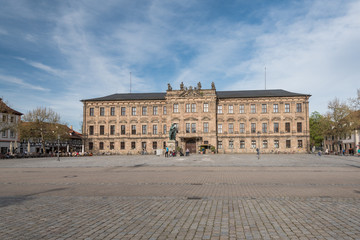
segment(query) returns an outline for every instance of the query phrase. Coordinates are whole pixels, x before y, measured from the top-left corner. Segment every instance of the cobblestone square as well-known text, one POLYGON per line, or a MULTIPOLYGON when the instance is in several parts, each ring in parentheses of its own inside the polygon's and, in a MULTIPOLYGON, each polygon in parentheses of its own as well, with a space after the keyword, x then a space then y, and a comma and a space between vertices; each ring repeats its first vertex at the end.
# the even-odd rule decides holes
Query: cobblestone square
POLYGON ((59 162, 54 158, 0 160, 0 215, 0 239, 360 239, 360 158, 348 156, 319 156, 307 154, 262 155, 258 161, 256 155, 193 155, 189 157, 165 158, 161 156, 101 156, 70 158, 61 158, 59 162))

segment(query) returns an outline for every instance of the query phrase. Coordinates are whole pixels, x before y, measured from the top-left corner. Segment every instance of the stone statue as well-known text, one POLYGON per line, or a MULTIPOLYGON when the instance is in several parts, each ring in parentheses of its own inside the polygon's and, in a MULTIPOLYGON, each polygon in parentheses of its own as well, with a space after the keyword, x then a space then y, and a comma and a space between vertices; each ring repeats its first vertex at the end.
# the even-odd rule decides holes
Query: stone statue
POLYGON ((211 88, 212 90, 216 90, 214 82, 211 83, 211 88))
POLYGON ((176 125, 177 124, 173 123, 170 128, 169 133, 169 140, 175 140, 176 136, 177 128, 176 129, 176 125))
POLYGON ((168 84, 168 89, 166 90, 171 91, 172 91, 172 88, 169 82, 168 84))
POLYGON ((180 90, 184 90, 184 85, 182 81, 180 85, 180 90))
POLYGON ((201 83, 201 82, 198 82, 197 87, 200 91, 202 86, 201 83))

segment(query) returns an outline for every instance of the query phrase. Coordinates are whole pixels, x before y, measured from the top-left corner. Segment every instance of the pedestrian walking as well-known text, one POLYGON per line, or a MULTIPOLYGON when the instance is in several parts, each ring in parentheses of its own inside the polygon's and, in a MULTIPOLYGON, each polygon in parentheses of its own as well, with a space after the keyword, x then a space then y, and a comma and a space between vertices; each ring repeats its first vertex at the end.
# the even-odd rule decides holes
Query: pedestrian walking
POLYGON ((169 157, 169 149, 166 145, 165 157, 169 157))

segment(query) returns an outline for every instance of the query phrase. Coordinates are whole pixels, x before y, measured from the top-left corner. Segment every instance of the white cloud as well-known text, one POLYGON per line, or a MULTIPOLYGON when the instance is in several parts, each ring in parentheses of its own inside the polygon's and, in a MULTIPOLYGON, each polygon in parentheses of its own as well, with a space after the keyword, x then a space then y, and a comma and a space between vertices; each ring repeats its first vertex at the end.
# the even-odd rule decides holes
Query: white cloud
POLYGON ((64 76, 65 73, 62 71, 46 65, 41 63, 25 59, 26 58, 16 57, 14 58, 24 62, 29 65, 33 67, 49 73, 56 76, 64 76))
POLYGON ((31 90, 45 91, 49 91, 49 89, 44 88, 40 86, 38 86, 28 83, 21 79, 16 77, 8 76, 4 75, 0 75, 0 81, 4 81, 15 85, 16 86, 24 88, 33 89, 31 90))

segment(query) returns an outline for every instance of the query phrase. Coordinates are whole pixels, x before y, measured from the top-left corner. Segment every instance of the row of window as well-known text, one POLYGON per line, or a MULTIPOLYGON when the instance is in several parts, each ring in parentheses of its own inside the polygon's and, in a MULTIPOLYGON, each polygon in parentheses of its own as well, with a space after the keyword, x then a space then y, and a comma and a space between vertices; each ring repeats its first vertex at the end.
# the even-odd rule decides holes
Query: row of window
POLYGON ((7 114, 2 114, 2 117, 0 119, 2 122, 10 122, 12 123, 16 121, 14 116, 6 115, 7 114))
MULTIPOLYGON (((189 113, 192 112, 197 112, 196 104, 185 104, 185 112, 189 113)), ((261 113, 268 113, 268 104, 261 104, 261 113)), ((159 106, 152 106, 152 115, 159 115, 159 106)), ((279 104, 273 104, 272 109, 272 113, 279 113, 279 104)), ((141 109, 141 115, 148 115, 148 107, 144 105, 141 109)), ((290 103, 285 103, 284 112, 288 114, 291 110, 290 103)), ((250 113, 257 113, 256 104, 250 104, 250 113)), ((239 106, 239 113, 242 114, 246 113, 244 103, 239 106)), ((228 113, 231 114, 235 113, 234 105, 228 105, 228 113)), ((131 115, 135 116, 138 115, 137 107, 131 107, 131 115)), ((173 113, 179 113, 179 104, 177 103, 173 105, 173 113)), ((120 115, 125 117, 126 113, 126 107, 120 107, 120 115)), ((203 112, 209 112, 209 104, 204 102, 203 107, 203 112)), ((302 104, 297 102, 296 107, 296 112, 302 112, 302 104)), ((218 115, 223 113, 223 105, 218 105, 217 111, 218 115)), ((116 115, 115 111, 115 107, 110 107, 110 116, 114 116, 116 115)), ((105 107, 100 107, 100 116, 105 116, 105 107)), ((167 113, 167 107, 163 105, 162 110, 164 115, 168 114, 167 113)), ((94 116, 94 108, 90 108, 89 116, 94 116)))
MULTIPOLYGON (((126 133, 126 125, 120 125, 120 133, 121 135, 125 135, 126 133)), ((146 125, 142 125, 141 133, 144 134, 148 134, 148 126, 146 125)), ((104 125, 100 125, 99 132, 100 135, 104 135, 105 133, 105 127, 104 125)), ((137 134, 137 130, 136 125, 131 125, 131 134, 137 134)), ((115 125, 110 125, 110 135, 115 135, 115 125)), ((158 125, 153 125, 152 132, 154 134, 158 134, 158 125)), ((89 135, 94 135, 94 126, 89 126, 89 135)), ((163 133, 166 134, 167 130, 167 126, 165 125, 163 125, 163 133)))
MULTIPOLYGON (((256 140, 251 140, 251 148, 254 149, 261 147, 257 144, 256 140)), ((264 140, 263 139, 261 148, 265 149, 269 148, 268 140, 264 140)), ((273 148, 279 148, 280 144, 279 140, 274 140, 273 143, 273 148)), ((228 148, 230 149, 234 149, 234 142, 233 140, 229 140, 228 148)), ((240 149, 245 149, 246 147, 245 142, 246 141, 242 140, 240 142, 240 149)), ((297 147, 299 148, 303 148, 303 140, 298 140, 297 143, 298 143, 297 147)), ((291 148, 291 140, 286 140, 285 145, 286 143, 286 148, 291 148)), ((223 149, 223 143, 222 141, 218 141, 218 149, 223 149)))
MULTIPOLYGON (((114 150, 115 148, 115 142, 110 142, 108 148, 109 146, 109 150, 114 150)), ((158 143, 157 141, 153 141, 152 144, 152 149, 158 149, 158 143)), ((147 148, 147 142, 141 142, 141 148, 144 150, 148 149, 147 148)), ((104 142, 99 142, 99 150, 103 150, 105 149, 104 142)), ((94 146, 93 142, 89 142, 89 151, 90 151, 94 150, 94 146)), ((121 142, 120 143, 120 149, 123 150, 125 149, 125 142, 123 141, 121 142)), ((132 142, 131 143, 131 149, 136 149, 136 142, 134 141, 132 142)), ((163 142, 163 148, 167 147, 166 146, 166 142, 163 142)))
MULTIPOLYGON (((268 133, 268 123, 262 123, 261 133, 268 133)), ((284 124, 286 134, 291 132, 291 126, 290 122, 285 122, 285 126, 284 124)), ((250 132, 253 133, 257 133, 257 130, 256 123, 251 123, 250 126, 250 132)), ((273 132, 275 133, 279 133, 279 124, 278 122, 274 122, 273 125, 273 132)), ((232 123, 228 123, 228 133, 234 133, 234 124, 232 123)), ((240 123, 239 129, 239 133, 245 133, 245 123, 240 123)), ((302 132, 302 122, 297 122, 297 132, 300 133, 302 132)), ((223 124, 218 124, 218 133, 223 133, 223 124)), ((207 128, 205 128, 205 124, 204 126, 204 131, 205 133, 205 129, 208 129, 208 125, 207 124, 207 128)))
MULTIPOLYGON (((186 133, 196 133, 196 123, 186 123, 186 133)), ((257 133, 256 123, 250 123, 250 133, 257 133)), ((268 133, 268 123, 262 123, 261 133, 268 133)), ((273 133, 279 133, 279 122, 274 122, 273 125, 273 133)), ((203 126, 203 132, 208 134, 209 130, 209 123, 204 121, 203 126)), ((291 126, 290 122, 285 122, 285 132, 290 134, 291 130, 291 126)), ((234 133, 234 123, 228 123, 228 133, 230 134, 234 133)), ((126 125, 120 125, 120 134, 125 136, 126 132, 126 125)), ((141 134, 148 134, 148 125, 142 125, 141 134)), ((245 123, 240 123, 239 128, 239 133, 245 133, 245 123)), ((105 134, 105 126, 100 124, 99 132, 100 136, 105 134)), ((302 126, 302 122, 297 122, 297 132, 300 133, 303 131, 302 126)), ((152 134, 158 134, 158 125, 152 125, 152 134)), ((131 134, 137 134, 137 130, 136 125, 131 125, 131 134)), ((110 135, 115 135, 115 125, 110 125, 110 135)), ((223 124, 218 124, 217 133, 223 133, 223 124)), ((94 135, 94 126, 89 126, 89 135, 94 135)), ((163 126, 163 133, 166 134, 167 132, 167 127, 165 123, 163 126)))
POLYGON ((9 136, 11 138, 15 138, 15 132, 11 130, 4 130, 6 131, 2 131, 1 135, 3 138, 7 138, 9 136), (11 134, 8 133, 9 131, 10 133, 11 134))
MULTIPOLYGON (((269 148, 269 144, 267 139, 262 141, 262 145, 261 147, 257 144, 256 140, 251 140, 251 148, 254 149, 259 148, 259 147, 265 149, 269 148)), ((280 144, 280 140, 274 140, 273 143, 273 148, 279 148, 280 144)), ((229 140, 228 148, 230 149, 234 149, 235 148, 233 140, 229 140)), ((245 149, 246 145, 244 140, 241 140, 239 145, 240 149, 245 149)), ((158 142, 153 140, 152 145, 152 149, 155 149, 154 150, 158 148, 158 142)), ((299 148, 303 148, 303 140, 298 140, 297 143, 297 147, 299 148)), ((114 151, 115 147, 115 142, 110 142, 109 145, 109 149, 114 151)), ((291 148, 291 140, 286 140, 285 142, 286 148, 291 148)), ((105 149, 104 142, 99 142, 99 150, 103 150, 105 149)), ((147 145, 146 141, 141 143, 141 147, 144 151, 145 150, 147 149, 147 145)), ((90 151, 94 150, 94 146, 93 142, 89 142, 89 151, 90 151)), ((121 150, 125 150, 125 142, 123 141, 121 142, 120 143, 120 148, 121 150)), ((218 141, 218 149, 223 149, 223 141, 218 141)), ((131 145, 131 149, 136 149, 136 142, 132 140, 131 145)), ((166 146, 166 142, 163 142, 163 148, 167 147, 166 146)))

